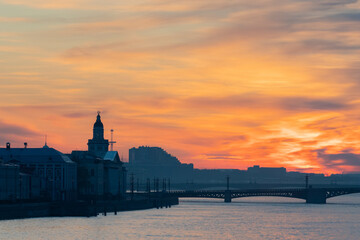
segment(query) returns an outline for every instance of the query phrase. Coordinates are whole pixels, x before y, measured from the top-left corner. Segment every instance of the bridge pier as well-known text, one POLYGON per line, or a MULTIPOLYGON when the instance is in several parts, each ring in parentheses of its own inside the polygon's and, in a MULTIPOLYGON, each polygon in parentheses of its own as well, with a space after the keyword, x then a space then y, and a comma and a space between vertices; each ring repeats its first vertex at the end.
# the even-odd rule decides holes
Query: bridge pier
POLYGON ((231 196, 231 191, 230 190, 226 190, 225 193, 225 195, 224 202, 229 203, 231 203, 231 199, 232 201, 231 196))
POLYGON ((309 188, 307 189, 306 198, 306 203, 319 204, 326 204, 326 190, 324 189, 317 189, 309 188))

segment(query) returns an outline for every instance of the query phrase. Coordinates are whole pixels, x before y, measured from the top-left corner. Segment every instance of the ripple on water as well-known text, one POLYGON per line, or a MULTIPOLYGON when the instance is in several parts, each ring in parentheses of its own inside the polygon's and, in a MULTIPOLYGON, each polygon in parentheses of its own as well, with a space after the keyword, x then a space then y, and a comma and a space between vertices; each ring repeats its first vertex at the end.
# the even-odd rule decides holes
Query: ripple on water
POLYGON ((329 199, 327 205, 305 204, 303 200, 269 197, 234 199, 233 203, 223 203, 223 200, 213 199, 185 199, 181 201, 180 205, 170 208, 128 212, 122 212, 117 215, 112 215, 89 218, 44 218, 0 221, 0 239, 54 239, 75 239, 79 240, 88 239, 203 239, 345 239, 360 239, 360 229, 358 225, 358 219, 360 215, 360 194, 355 194, 329 199))

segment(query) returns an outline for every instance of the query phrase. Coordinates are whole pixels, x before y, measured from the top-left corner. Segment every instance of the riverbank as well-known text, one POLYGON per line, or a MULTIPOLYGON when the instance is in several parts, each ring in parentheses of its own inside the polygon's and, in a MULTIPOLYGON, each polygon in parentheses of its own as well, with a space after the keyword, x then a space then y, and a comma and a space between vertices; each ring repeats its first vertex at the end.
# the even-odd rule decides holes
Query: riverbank
POLYGON ((170 207, 179 203, 178 198, 172 197, 157 197, 159 198, 126 200, 98 201, 96 203, 79 201, 75 202, 52 202, 28 203, 0 204, 0 220, 46 217, 94 217, 100 214, 105 215, 110 212, 117 214, 117 212, 149 209, 154 208, 170 207))

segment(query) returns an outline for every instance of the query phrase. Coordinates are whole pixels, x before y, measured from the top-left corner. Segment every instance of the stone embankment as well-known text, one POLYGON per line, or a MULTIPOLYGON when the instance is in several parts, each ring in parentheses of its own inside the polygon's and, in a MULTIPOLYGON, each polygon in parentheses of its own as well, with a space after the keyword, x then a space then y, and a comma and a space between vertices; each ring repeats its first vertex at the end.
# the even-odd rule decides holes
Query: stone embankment
POLYGON ((31 203, 22 203, 0 204, 0 220, 28 218, 45 217, 67 217, 71 216, 78 217, 93 217, 99 214, 105 215, 108 213, 112 213, 117 214, 118 212, 156 208, 170 207, 179 203, 177 197, 159 197, 157 198, 126 200, 120 200, 89 202, 80 201, 74 202, 53 202, 31 203))

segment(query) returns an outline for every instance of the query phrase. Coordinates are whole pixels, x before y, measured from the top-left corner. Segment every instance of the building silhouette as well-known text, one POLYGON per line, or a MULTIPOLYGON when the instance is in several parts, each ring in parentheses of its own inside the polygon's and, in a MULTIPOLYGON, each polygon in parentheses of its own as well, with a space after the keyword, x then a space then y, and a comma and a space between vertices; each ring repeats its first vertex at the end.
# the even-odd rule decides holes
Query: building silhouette
POLYGON ((100 112, 99 111, 96 120, 93 126, 93 138, 88 140, 88 151, 73 151, 68 156, 78 164, 78 188, 79 198, 86 199, 107 199, 122 198, 125 196, 126 188, 126 170, 121 160, 117 151, 108 151, 109 141, 104 138, 104 126, 101 120, 100 112))
POLYGON ((28 185, 23 181, 21 188, 25 188, 26 184, 29 188, 22 191, 29 191, 30 198, 41 198, 54 201, 63 201, 76 199, 77 185, 77 166, 69 157, 53 148, 51 148, 46 145, 42 148, 27 148, 26 144, 24 148, 12 148, 9 142, 5 148, 0 148, 0 158, 4 164, 9 164, 18 165, 23 179, 25 179, 27 174, 30 177, 28 185))
POLYGON ((5 163, 0 162, 0 202, 3 201, 11 201, 19 199, 22 199, 20 195, 21 191, 20 190, 20 172, 19 167, 18 165, 10 164, 3 164, 5 163))
POLYGON ((99 157, 104 157, 105 155, 108 151, 109 145, 109 141, 106 139, 104 139, 104 128, 103 124, 101 120, 100 112, 98 112, 97 118, 95 124, 94 122, 93 131, 93 138, 88 140, 88 151, 94 154, 99 157))
POLYGON ((155 178, 170 178, 172 182, 185 182, 190 180, 193 176, 193 164, 184 164, 179 161, 176 157, 168 153, 163 149, 159 147, 141 146, 137 148, 131 148, 129 151, 129 162, 127 166, 129 173, 134 173, 143 183, 148 178, 152 179, 155 178))
POLYGON ((282 167, 277 168, 271 167, 260 167, 259 165, 255 165, 252 167, 248 167, 247 173, 249 177, 252 181, 256 181, 257 179, 268 180, 274 180, 279 181, 283 180, 286 176, 286 168, 282 167))

